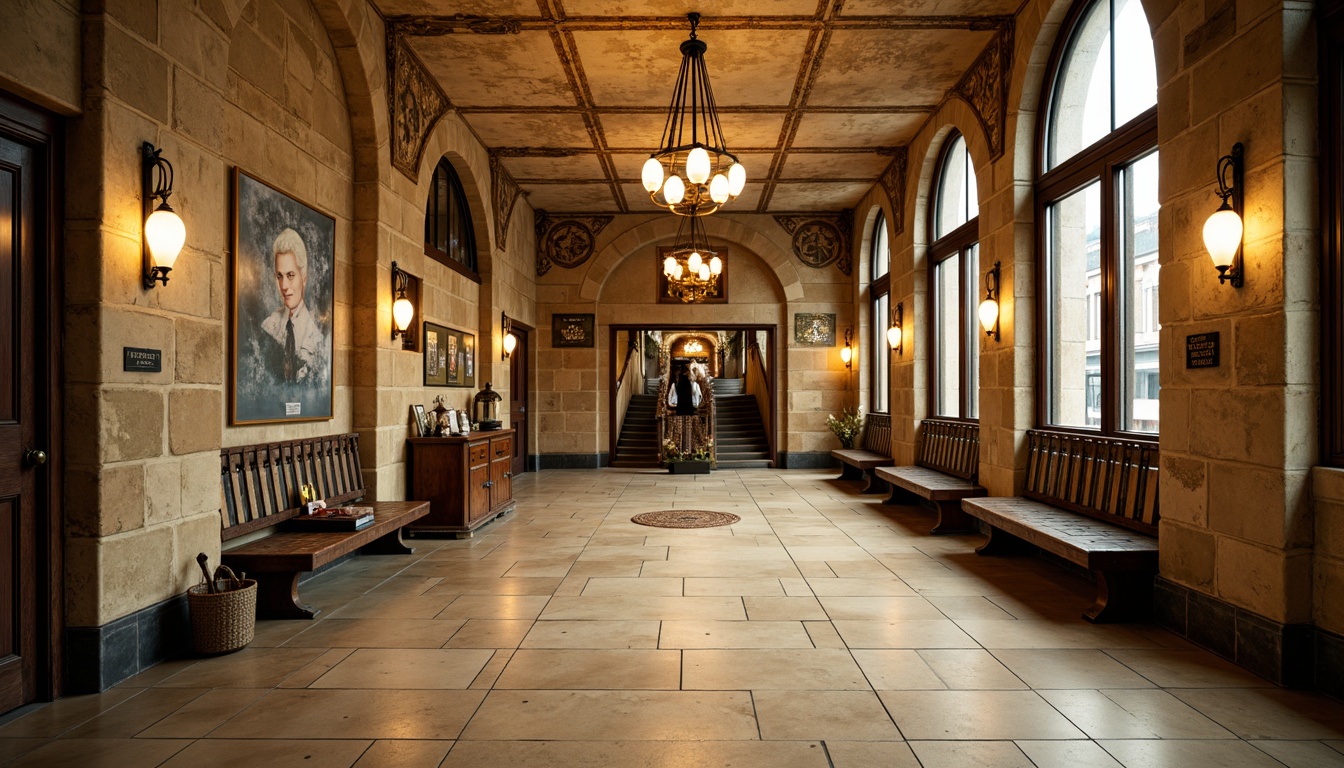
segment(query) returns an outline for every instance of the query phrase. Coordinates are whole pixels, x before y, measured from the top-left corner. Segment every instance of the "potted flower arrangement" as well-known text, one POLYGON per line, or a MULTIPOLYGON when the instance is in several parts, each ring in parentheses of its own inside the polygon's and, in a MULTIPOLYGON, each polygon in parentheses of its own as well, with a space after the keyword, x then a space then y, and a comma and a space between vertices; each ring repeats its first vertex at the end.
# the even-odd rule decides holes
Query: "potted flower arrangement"
POLYGON ((839 439, 842 448, 847 449, 853 448, 854 442, 863 425, 862 408, 852 409, 846 408, 842 414, 841 418, 837 418, 833 415, 828 415, 826 423, 829 428, 839 439))
POLYGON ((708 474, 714 466, 713 451, 713 439, 706 441, 705 445, 699 449, 688 453, 683 453, 671 439, 664 441, 662 448, 662 461, 668 466, 670 474, 708 474))

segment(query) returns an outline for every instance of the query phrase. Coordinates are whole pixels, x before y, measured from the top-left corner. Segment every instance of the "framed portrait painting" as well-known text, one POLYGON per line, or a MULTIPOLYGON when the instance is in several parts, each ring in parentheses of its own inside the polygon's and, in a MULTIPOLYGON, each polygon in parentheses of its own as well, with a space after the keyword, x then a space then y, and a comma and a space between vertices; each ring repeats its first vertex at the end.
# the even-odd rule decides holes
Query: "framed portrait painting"
POLYGON ((461 387, 475 387, 475 336, 471 334, 426 321, 423 325, 424 373, 424 386, 461 387))
POLYGON ((230 425, 333 419, 333 338, 335 219, 235 167, 233 181, 234 201, 230 425))

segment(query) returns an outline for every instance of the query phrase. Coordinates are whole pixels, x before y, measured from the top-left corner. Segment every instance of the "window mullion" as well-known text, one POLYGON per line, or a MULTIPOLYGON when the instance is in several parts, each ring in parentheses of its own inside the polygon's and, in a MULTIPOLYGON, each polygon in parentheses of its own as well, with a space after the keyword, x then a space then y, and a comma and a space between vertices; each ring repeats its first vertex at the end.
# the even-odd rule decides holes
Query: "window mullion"
POLYGON ((1100 208, 1102 215, 1099 250, 1101 276, 1102 334, 1100 349, 1102 392, 1101 422, 1100 427, 1102 434, 1115 434, 1119 424, 1119 380, 1118 349, 1121 342, 1121 330, 1118 281, 1119 204, 1117 190, 1119 171, 1115 165, 1107 164, 1102 176, 1100 208))

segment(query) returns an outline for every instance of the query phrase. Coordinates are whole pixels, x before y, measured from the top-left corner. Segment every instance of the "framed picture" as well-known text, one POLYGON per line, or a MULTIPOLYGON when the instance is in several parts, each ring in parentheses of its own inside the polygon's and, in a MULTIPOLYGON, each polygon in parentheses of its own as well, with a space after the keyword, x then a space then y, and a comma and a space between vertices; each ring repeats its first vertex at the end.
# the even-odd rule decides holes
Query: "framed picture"
POLYGON ((794 342, 800 346, 821 346, 830 347, 836 344, 836 314, 828 314, 794 313, 794 342))
POLYGON ((595 346, 595 314, 552 314, 552 347, 582 347, 591 348, 595 346))
POLYGON ((426 321, 423 325, 424 373, 424 386, 464 387, 475 388, 475 336, 471 334, 426 321))
POLYGON ((333 419, 333 337, 335 219, 235 167, 233 177, 233 251, 230 425, 333 419))
POLYGON ((416 429, 418 437, 423 437, 432 436, 432 432, 427 415, 425 407, 421 404, 416 404, 411 406, 412 416, 416 429))
MULTIPOLYGON (((664 261, 674 249, 670 247, 658 247, 657 252, 657 257, 655 265, 656 277, 657 302, 661 304, 684 304, 680 297, 669 295, 669 281, 663 270, 664 261)), ((718 278, 716 290, 697 303, 708 304, 728 304, 728 274, 729 270, 728 247, 721 245, 715 245, 715 252, 723 262, 722 271, 718 278)))

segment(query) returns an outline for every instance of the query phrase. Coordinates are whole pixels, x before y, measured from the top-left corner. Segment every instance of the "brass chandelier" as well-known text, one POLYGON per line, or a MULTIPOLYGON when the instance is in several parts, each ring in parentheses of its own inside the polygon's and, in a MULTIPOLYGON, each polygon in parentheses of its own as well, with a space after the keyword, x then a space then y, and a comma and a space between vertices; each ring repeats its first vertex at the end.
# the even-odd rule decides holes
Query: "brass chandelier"
POLYGON ((689 304, 699 302, 718 296, 720 280, 723 269, 723 261, 710 247, 703 231, 699 225, 699 217, 692 214, 683 219, 679 228, 675 247, 664 260, 663 272, 667 279, 667 296, 689 304), (684 240, 681 233, 688 228, 689 232, 684 240))
POLYGON ((704 58, 707 45, 695 36, 701 14, 693 12, 688 14, 691 29, 690 38, 680 45, 683 58, 659 149, 643 165, 641 177, 643 185, 654 203, 682 216, 692 217, 710 215, 742 193, 746 179, 745 167, 726 148, 704 58))

